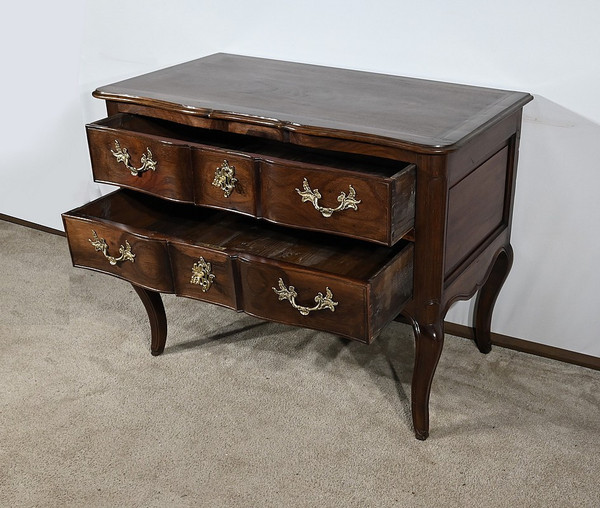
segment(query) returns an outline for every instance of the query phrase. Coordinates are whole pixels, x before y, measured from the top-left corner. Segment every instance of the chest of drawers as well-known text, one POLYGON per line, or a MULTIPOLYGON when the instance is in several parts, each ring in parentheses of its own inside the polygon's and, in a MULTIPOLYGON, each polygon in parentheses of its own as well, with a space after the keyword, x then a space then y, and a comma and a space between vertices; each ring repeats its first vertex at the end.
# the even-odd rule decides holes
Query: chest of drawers
POLYGON ((428 407, 430 386, 443 346, 443 319, 452 302, 478 294, 475 316, 476 343, 482 352, 489 352, 492 308, 511 264, 510 227, 522 107, 532 98, 526 94, 231 55, 218 54, 97 89, 93 94, 107 102, 108 118, 86 126, 94 179, 123 188, 62 215, 74 265, 101 271, 131 282, 148 311, 152 335, 152 354, 160 354, 165 346, 167 321, 159 293, 173 293, 210 302, 265 319, 322 330, 370 344, 390 321, 402 316, 414 326, 416 345, 412 389, 413 422, 417 438, 426 439, 429 431, 428 407))

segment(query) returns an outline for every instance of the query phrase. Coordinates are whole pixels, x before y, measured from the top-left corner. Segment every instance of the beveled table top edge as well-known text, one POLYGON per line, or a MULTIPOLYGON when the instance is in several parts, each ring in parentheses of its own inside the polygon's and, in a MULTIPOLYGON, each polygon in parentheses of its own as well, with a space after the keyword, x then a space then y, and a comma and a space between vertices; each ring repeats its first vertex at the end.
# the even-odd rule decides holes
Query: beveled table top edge
MULTIPOLYGON (((528 93, 510 91, 353 70, 220 53, 100 87, 93 92, 94 97, 109 101, 133 104, 200 117, 265 126, 282 131, 403 148, 425 153, 446 153, 454 150, 484 129, 520 109, 534 98, 528 93), (427 97, 444 94, 452 98, 453 93, 459 94, 464 102, 469 102, 471 96, 485 102, 481 108, 474 108, 470 116, 453 119, 439 132, 432 134, 436 126, 428 124, 427 114, 439 106, 435 102, 427 103, 427 97), (397 108, 397 112, 382 112, 380 107, 369 120, 365 118, 367 106, 355 105, 358 97, 377 106, 394 100, 382 95, 400 93, 409 88, 409 96, 397 108), (246 98, 245 85, 250 89, 263 86, 263 103, 243 102, 246 98), (295 107, 285 109, 290 95, 309 101, 317 113, 307 114, 299 102, 295 107), (423 112, 422 131, 402 127, 402 117, 418 118, 423 112), (322 80, 321 84, 298 86, 294 81, 317 75, 322 80), (328 98, 335 102, 322 114, 318 113, 319 103, 326 103, 328 98), (345 78, 352 79, 352 83, 344 89, 332 86, 345 78), (228 75, 237 82, 228 90, 221 91, 228 75), (200 71, 213 69, 215 76, 208 78, 200 71), (260 72, 247 80, 243 79, 256 67, 260 72), (179 85, 179 93, 172 92, 173 82, 179 85), (376 93, 378 86, 382 87, 380 98, 376 93), (399 118, 397 127, 394 115, 399 118)), ((452 109, 452 102, 446 99, 443 107, 452 109)))

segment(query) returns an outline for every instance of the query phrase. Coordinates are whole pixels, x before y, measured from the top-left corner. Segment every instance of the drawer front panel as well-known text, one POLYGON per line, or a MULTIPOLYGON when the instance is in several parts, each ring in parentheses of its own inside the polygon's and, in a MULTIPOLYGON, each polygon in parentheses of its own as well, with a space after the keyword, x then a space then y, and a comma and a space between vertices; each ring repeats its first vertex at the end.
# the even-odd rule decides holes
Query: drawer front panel
POLYGON ((244 311, 255 316, 288 324, 322 330, 363 341, 368 342, 366 307, 366 289, 365 285, 293 267, 282 267, 278 265, 264 262, 259 263, 240 259, 240 281, 244 311), (321 293, 321 304, 314 299, 321 293))
POLYGON ((101 127, 92 124, 87 126, 88 141, 94 177, 96 181, 115 184, 177 201, 193 203, 193 193, 190 148, 173 140, 112 128, 101 127))
POLYGON ((404 162, 365 156, 351 156, 318 150, 312 151, 284 143, 253 141, 223 133, 192 129, 135 115, 118 114, 87 126, 89 146, 95 180, 137 190, 171 200, 232 211, 293 227, 342 235, 392 246, 413 228, 415 176, 414 166, 404 162))
POLYGON ((99 222, 65 217, 65 226, 74 266, 86 267, 117 276, 144 287, 158 291, 167 292, 173 292, 166 242, 148 239, 99 222))
POLYGON ((385 244, 389 244, 391 196, 390 185, 383 179, 362 174, 324 168, 314 169, 297 165, 274 162, 265 162, 261 167, 261 202, 264 217, 277 223, 307 229, 335 233, 385 244))
POLYGON ((232 309, 238 309, 236 298, 234 275, 231 257, 224 252, 200 247, 192 246, 181 243, 169 243, 169 250, 174 280, 175 291, 177 295, 189 297, 222 305, 232 309))
POLYGON ((403 241, 391 248, 374 246, 361 242, 310 234, 290 234, 269 225, 260 226, 244 217, 190 205, 176 204, 129 190, 120 190, 64 214, 63 218, 74 265, 91 268, 120 277, 138 285, 161 292, 170 292, 218 304, 262 318, 326 331, 368 343, 395 317, 412 296, 412 271, 413 245, 403 241))
POLYGON ((194 191, 196 203, 200 205, 206 205, 222 209, 233 210, 256 217, 256 183, 257 179, 255 167, 256 163, 254 158, 248 155, 229 151, 206 148, 193 148, 192 153, 195 186, 194 191))

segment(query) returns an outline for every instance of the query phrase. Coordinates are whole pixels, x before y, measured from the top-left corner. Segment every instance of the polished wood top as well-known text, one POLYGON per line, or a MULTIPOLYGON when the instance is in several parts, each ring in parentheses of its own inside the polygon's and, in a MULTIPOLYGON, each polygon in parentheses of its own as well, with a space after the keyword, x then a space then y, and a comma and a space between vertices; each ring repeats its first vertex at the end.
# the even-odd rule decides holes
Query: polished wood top
POLYGON ((451 151, 464 143, 486 127, 517 110, 532 99, 530 94, 379 74, 220 53, 99 88, 94 93, 95 97, 118 102, 132 103, 217 119, 245 122, 313 135, 408 147, 431 153, 451 151))

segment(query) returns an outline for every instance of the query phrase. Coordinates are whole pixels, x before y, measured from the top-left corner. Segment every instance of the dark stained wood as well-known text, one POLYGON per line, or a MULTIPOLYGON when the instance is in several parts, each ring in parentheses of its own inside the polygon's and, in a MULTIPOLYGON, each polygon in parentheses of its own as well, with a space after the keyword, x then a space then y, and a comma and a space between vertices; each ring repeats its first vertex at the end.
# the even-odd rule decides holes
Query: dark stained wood
POLYGON ((94 179, 99 182, 116 184, 123 187, 133 188, 169 199, 185 202, 194 202, 191 166, 189 149, 180 143, 174 144, 167 138, 145 133, 143 127, 149 123, 140 120, 131 122, 131 117, 119 115, 86 126, 94 179), (156 170, 149 170, 133 176, 124 164, 116 159, 112 152, 117 150, 115 146, 116 139, 122 149, 127 149, 131 157, 131 165, 135 168, 142 167, 141 159, 150 148, 153 160, 157 163, 156 170))
POLYGON ((145 105, 187 114, 247 123, 266 124, 282 129, 316 135, 394 144, 429 153, 451 150, 475 135, 491 120, 516 110, 530 100, 529 94, 339 69, 226 54, 217 54, 99 88, 93 95, 103 99, 145 105))
POLYGON ((415 361, 411 387, 411 403, 413 423, 416 439, 425 440, 429 435, 429 399, 434 374, 442 352, 444 337, 443 322, 437 320, 433 323, 423 324, 413 320, 413 329, 416 337, 415 350, 415 361))
POLYGON ((370 335, 376 337, 384 327, 392 321, 401 311, 405 304, 400 302, 406 302, 412 297, 413 277, 414 245, 409 245, 404 251, 403 256, 397 256, 393 260, 371 279, 367 296, 370 321, 370 335), (405 288, 405 293, 401 299, 397 297, 398 288, 405 288))
POLYGON ((491 322, 493 309, 497 298, 504 283, 510 271, 514 257, 511 245, 506 245, 499 253, 494 263, 490 274, 487 280, 478 292, 475 308, 475 342, 479 350, 483 353, 489 353, 491 350, 491 322))
POLYGON ((307 233, 294 234, 283 228, 268 224, 260 225, 248 218, 188 205, 170 203, 147 195, 121 190, 108 195, 64 215, 73 259, 76 266, 87 267, 124 278, 144 287, 212 302, 267 319, 331 332, 368 343, 393 319, 412 295, 412 243, 399 241, 394 248, 378 247, 363 242, 307 233), (330 287, 338 304, 334 311, 322 310, 303 316, 286 301, 281 302, 272 287, 278 288, 279 277, 284 280, 286 287, 294 285, 299 294, 297 305, 315 306, 314 296, 330 287), (113 266, 92 247, 88 239, 93 228, 111 245, 110 254, 128 239, 136 256, 135 262, 123 262, 113 266), (211 264, 215 278, 213 286, 205 293, 196 285, 190 283, 192 265, 202 257, 211 264), (385 289, 385 294, 373 295, 373 280, 378 291, 385 289))
MULTIPOLYGON (((132 192, 122 192, 92 203, 66 219, 73 223, 88 222, 105 225, 118 242, 127 234, 169 245, 177 293, 209 300, 186 287, 190 264, 199 252, 219 254, 232 261, 235 287, 214 300, 218 303, 238 307, 265 318, 330 331, 368 342, 400 311, 413 326, 416 348, 411 394, 414 431, 419 440, 429 435, 428 404, 432 382, 443 346, 445 313, 453 302, 480 293, 475 316, 479 347, 484 351, 489 344, 491 316, 494 302, 510 267, 510 232, 522 107, 533 98, 528 94, 237 56, 219 54, 97 89, 95 96, 106 100, 111 122, 126 112, 139 127, 137 141, 156 135, 192 154, 192 191, 194 204, 228 209, 294 226, 291 230, 225 212, 137 197, 132 192), (240 176, 248 180, 231 200, 211 194, 214 166, 221 158, 201 160, 205 151, 239 155, 240 176), (323 206, 336 207, 338 194, 352 185, 361 201, 358 211, 348 210, 324 220, 309 202, 297 209, 293 204, 304 177, 322 193, 323 206), (325 309, 303 317, 285 301, 272 301, 278 277, 297 288, 299 305, 311 306, 315 295, 329 287, 340 302, 334 313, 325 309), (368 243, 335 235, 366 239, 368 243)), ((166 198, 167 185, 151 187, 131 186, 166 198)), ((225 266, 217 255, 214 264, 225 274, 225 266)))
POLYGON ((85 267, 113 275, 152 290, 171 293, 173 289, 166 242, 155 240, 145 236, 134 234, 113 224, 107 224, 101 216, 97 219, 89 219, 76 210, 62 215, 74 266, 85 267), (93 231, 108 244, 108 256, 119 257, 119 249, 128 242, 135 257, 134 261, 122 261, 112 266, 102 252, 96 251, 90 240, 94 240, 93 231))
POLYGON ((257 159, 247 154, 232 151, 204 148, 192 150, 194 173, 194 191, 196 203, 208 206, 235 211, 258 217, 257 203, 260 199, 257 192, 258 182, 258 163, 257 159), (213 185, 217 169, 225 163, 234 168, 234 175, 237 181, 233 190, 228 195, 219 187, 213 185))
POLYGON ((444 315, 453 303, 459 300, 466 300, 471 299, 484 284, 490 275, 493 266, 499 252, 507 246, 510 238, 508 229, 504 229, 489 242, 484 243, 482 247, 478 247, 445 281, 445 286, 442 297, 441 308, 444 315))
POLYGON ((171 241, 169 245, 169 250, 176 295, 188 297, 221 305, 236 310, 242 310, 237 300, 232 256, 223 251, 190 245, 184 243, 171 241), (201 259, 210 264, 211 273, 214 277, 212 283, 207 291, 203 291, 201 285, 191 283, 192 273, 192 267, 201 259))
POLYGON ((359 279, 370 279, 399 252, 407 246, 405 241, 391 248, 345 238, 338 238, 323 234, 292 230, 265 222, 261 223, 244 216, 206 208, 170 202, 128 190, 120 190, 107 195, 63 215, 67 218, 71 217, 89 223, 96 222, 139 236, 162 242, 175 241, 201 246, 205 245, 239 254, 244 253, 250 256, 261 256, 284 262, 294 263, 342 276, 359 279))
MULTIPOLYGON (((173 200, 239 212, 285 225, 363 239, 391 246, 411 230, 414 223, 415 167, 404 162, 367 156, 349 155, 342 156, 328 151, 307 149, 271 141, 182 126, 168 122, 116 113, 111 117, 87 126, 93 172, 96 181, 113 184, 173 200), (349 185, 353 186, 360 201, 358 214, 352 215, 353 210, 346 210, 325 218, 308 202, 303 204, 296 188, 302 190, 304 177, 323 195, 320 206, 335 208, 341 193, 349 194, 349 185), (115 139, 132 154, 145 154, 149 148, 158 169, 134 175, 114 157, 115 139), (236 181, 233 191, 227 195, 213 183, 217 169, 225 163, 234 168, 236 181)), ((136 160, 132 164, 137 167, 141 164, 136 160)))
POLYGON ((428 156, 420 155, 417 160, 417 183, 415 233, 414 276, 413 299, 401 312, 412 323, 415 339, 415 355, 411 389, 411 402, 414 432, 417 439, 424 440, 429 436, 429 411, 428 407, 431 385, 441 353, 444 339, 443 320, 446 310, 443 306, 444 290, 444 265, 445 235, 448 188, 445 172, 446 156, 428 156))
POLYGON ((279 224, 320 231, 331 232, 384 244, 392 245, 412 228, 414 223, 414 198, 415 178, 413 166, 403 167, 401 171, 390 177, 383 178, 312 165, 294 165, 287 163, 272 162, 261 165, 261 192, 262 216, 279 224), (348 197, 351 186, 356 194, 355 198, 360 201, 354 209, 350 208, 338 211, 327 217, 317 210, 310 201, 302 202, 302 198, 297 190, 304 192, 303 184, 305 177, 313 193, 317 189, 321 197, 318 201, 318 206, 335 209, 340 203, 338 199, 343 192, 348 197))
POLYGON ((110 116, 116 115, 121 110, 119 109, 122 105, 122 103, 108 100, 106 102, 106 106, 107 114, 110 116))
POLYGON ((241 121, 217 119, 202 116, 192 115, 183 110, 169 106, 168 109, 160 109, 154 106, 124 102, 112 102, 110 101, 106 103, 114 105, 108 111, 108 115, 122 113, 138 115, 166 120, 179 124, 210 130, 244 135, 255 136, 271 140, 282 141, 286 141, 288 137, 286 131, 282 131, 275 126, 258 122, 251 124, 241 121))
POLYGON ((474 138, 458 150, 449 154, 447 166, 448 182, 449 186, 452 187, 475 169, 508 144, 510 145, 515 133, 520 133, 521 115, 520 110, 491 126, 476 138, 474 138))
POLYGON ((387 244, 392 245, 402 238, 414 241, 414 226, 416 187, 416 167, 411 165, 399 175, 394 180, 391 187, 392 196, 390 200, 391 205, 390 210, 390 225, 389 238, 387 244))
POLYGON ((148 290, 135 284, 131 284, 140 298, 148 314, 151 330, 151 355, 157 356, 163 353, 165 347, 167 335, 167 323, 165 311, 160 295, 158 292, 148 290))
POLYGON ((507 182, 508 158, 508 147, 505 147, 450 189, 449 194, 446 249, 445 258, 446 274, 450 273, 478 245, 504 223, 507 182))
POLYGON ((366 300, 367 284, 355 282, 351 280, 331 277, 285 265, 253 263, 242 260, 240 268, 241 291, 244 309, 250 314, 259 317, 278 321, 287 324, 329 331, 336 334, 365 342, 371 342, 374 337, 369 337, 366 300), (280 290, 278 283, 280 277, 286 288, 293 286, 298 295, 296 301, 299 306, 314 307, 316 294, 326 295, 326 288, 330 289, 333 295, 332 300, 338 303, 333 310, 325 309, 311 312, 305 316, 291 306, 289 301, 279 299, 274 289, 280 290))

